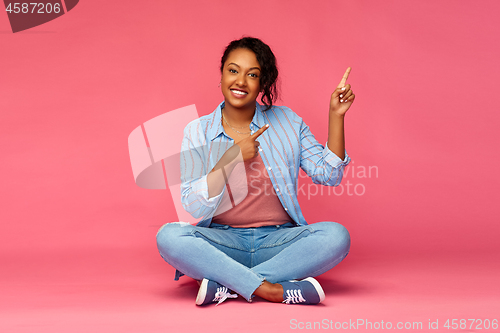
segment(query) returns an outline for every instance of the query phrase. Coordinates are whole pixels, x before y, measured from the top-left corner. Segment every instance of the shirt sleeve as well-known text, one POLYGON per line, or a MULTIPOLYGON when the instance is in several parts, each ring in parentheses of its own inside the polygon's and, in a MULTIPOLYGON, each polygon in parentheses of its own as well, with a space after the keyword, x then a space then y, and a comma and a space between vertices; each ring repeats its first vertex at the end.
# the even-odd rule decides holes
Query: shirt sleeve
POLYGON ((334 153, 329 149, 327 144, 324 146, 319 143, 311 132, 309 127, 302 120, 300 134, 301 154, 300 159, 301 167, 312 180, 316 184, 320 184, 328 186, 338 186, 341 182, 345 166, 349 164, 350 158, 346 151, 344 160, 342 160, 334 153))
POLYGON ((181 202, 185 210, 195 218, 203 217, 214 211, 223 195, 225 190, 225 186, 219 195, 209 198, 207 176, 209 172, 208 147, 204 142, 204 138, 199 137, 204 134, 199 130, 199 126, 193 126, 190 124, 184 129, 184 136, 182 142, 180 158, 181 182, 181 202))

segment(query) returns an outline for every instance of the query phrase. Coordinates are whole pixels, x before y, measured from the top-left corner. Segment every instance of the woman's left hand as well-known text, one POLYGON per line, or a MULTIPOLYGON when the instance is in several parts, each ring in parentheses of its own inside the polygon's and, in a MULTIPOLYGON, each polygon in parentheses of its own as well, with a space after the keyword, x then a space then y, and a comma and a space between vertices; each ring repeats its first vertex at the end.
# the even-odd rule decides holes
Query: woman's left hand
POLYGON ((351 84, 346 84, 347 79, 351 70, 351 67, 348 67, 342 79, 337 87, 331 96, 330 107, 330 113, 340 116, 344 116, 352 104, 354 100, 355 96, 351 88, 351 84))

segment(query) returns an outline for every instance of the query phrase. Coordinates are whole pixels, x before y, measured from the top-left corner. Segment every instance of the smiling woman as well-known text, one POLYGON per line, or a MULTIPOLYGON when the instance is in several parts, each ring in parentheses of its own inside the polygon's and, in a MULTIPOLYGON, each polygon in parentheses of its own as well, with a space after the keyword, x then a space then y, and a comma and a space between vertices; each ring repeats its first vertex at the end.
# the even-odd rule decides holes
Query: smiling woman
POLYGON ((297 197, 297 179, 301 167, 316 185, 339 186, 345 166, 351 161, 344 148, 344 116, 355 98, 350 86, 346 83, 350 67, 331 96, 329 115, 329 138, 325 146, 318 143, 302 119, 287 107, 273 105, 277 97, 278 72, 275 57, 269 46, 255 38, 247 37, 230 42, 221 59, 221 90, 224 100, 212 113, 188 124, 185 129, 181 157, 182 202, 185 209, 196 218, 202 217, 196 227, 185 223, 170 223, 163 226, 157 233, 157 244, 161 256, 176 269, 176 279, 185 274, 201 282, 196 304, 220 303, 239 294, 250 302, 255 295, 270 301, 291 304, 318 304, 326 298, 322 287, 313 277, 328 271, 344 259, 350 249, 350 235, 341 224, 334 222, 320 222, 309 225, 303 217, 297 197), (257 102, 260 93, 263 106, 257 102), (271 191, 259 191, 269 187, 271 191))
POLYGON ((261 90, 260 79, 261 69, 254 53, 247 49, 239 48, 230 53, 221 73, 221 89, 225 99, 225 112, 226 119, 236 127, 247 127, 252 118, 256 105, 256 100, 261 90))
POLYGON ((259 80, 260 90, 263 94, 261 99, 262 103, 266 105, 266 110, 270 109, 278 96, 277 90, 278 72, 275 57, 269 46, 258 39, 254 38, 241 38, 243 39, 233 41, 227 46, 221 60, 220 70, 223 77, 226 63, 231 63, 231 60, 228 60, 229 55, 236 51, 236 52, 240 51, 247 52, 247 59, 258 69, 258 73, 253 73, 258 75, 259 80))

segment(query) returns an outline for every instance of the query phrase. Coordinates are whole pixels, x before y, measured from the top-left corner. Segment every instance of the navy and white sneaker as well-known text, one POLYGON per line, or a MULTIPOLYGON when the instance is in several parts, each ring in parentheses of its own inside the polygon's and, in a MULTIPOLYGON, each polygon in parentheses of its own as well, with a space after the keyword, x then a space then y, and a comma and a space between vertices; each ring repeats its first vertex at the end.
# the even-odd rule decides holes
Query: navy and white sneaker
POLYGON ((284 292, 283 295, 283 303, 290 304, 317 304, 324 301, 325 297, 324 291, 318 281, 312 277, 310 277, 300 281, 294 280, 291 281, 279 282, 283 287, 284 292))
POLYGON ((217 302, 216 306, 223 302, 229 298, 236 298, 239 296, 236 294, 231 294, 228 288, 219 284, 219 283, 204 278, 201 282, 198 294, 196 300, 196 305, 204 305, 212 303, 217 302))

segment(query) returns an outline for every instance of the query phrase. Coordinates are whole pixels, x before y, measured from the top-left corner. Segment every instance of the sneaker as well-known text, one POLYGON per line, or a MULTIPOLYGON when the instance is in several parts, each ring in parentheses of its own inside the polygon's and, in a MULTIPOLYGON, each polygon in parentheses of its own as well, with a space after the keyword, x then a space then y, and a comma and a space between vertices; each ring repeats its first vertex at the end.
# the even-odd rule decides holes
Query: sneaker
POLYGON ((283 286, 284 293, 283 294, 283 303, 290 304, 317 304, 325 300, 325 296, 324 292, 319 282, 315 279, 310 277, 300 281, 295 280, 282 282, 278 282, 283 286))
POLYGON ((228 298, 236 298, 239 296, 236 294, 231 294, 228 288, 219 284, 219 283, 204 278, 201 282, 198 294, 196 300, 196 305, 205 305, 211 303, 217 302, 216 306, 223 302, 228 298))

